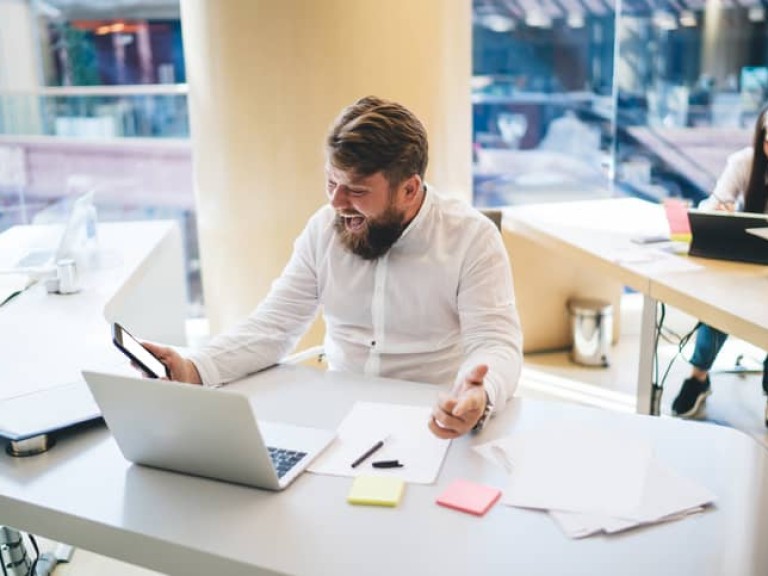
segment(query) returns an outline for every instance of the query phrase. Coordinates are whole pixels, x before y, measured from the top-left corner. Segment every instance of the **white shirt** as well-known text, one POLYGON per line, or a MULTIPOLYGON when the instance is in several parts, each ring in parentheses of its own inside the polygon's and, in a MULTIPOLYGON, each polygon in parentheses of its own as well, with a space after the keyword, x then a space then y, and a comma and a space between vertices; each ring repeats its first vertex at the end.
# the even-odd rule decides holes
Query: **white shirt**
POLYGON ((737 210, 743 210, 744 202, 744 196, 748 187, 750 174, 754 153, 752 147, 746 147, 728 156, 726 166, 719 178, 711 195, 700 203, 699 207, 703 209, 714 209, 718 203, 733 203, 737 210))
POLYGON ((501 234, 489 219, 461 201, 440 197, 430 188, 416 217, 386 254, 374 261, 363 260, 342 245, 333 227, 334 209, 328 204, 314 214, 295 243, 292 257, 264 300, 251 315, 228 332, 213 339, 206 347, 189 355, 206 386, 219 385, 278 362, 291 351, 321 307, 326 327, 324 347, 329 369, 429 383, 453 383, 478 364, 490 366, 484 384, 492 405, 499 408, 513 395, 522 366, 522 335, 515 303, 512 276, 501 234))

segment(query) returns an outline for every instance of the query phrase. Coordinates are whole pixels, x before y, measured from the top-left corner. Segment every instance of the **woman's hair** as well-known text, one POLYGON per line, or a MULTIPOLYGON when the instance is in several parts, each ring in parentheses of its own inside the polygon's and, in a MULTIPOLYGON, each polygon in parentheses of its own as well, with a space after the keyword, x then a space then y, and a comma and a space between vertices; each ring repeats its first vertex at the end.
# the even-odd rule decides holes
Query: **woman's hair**
POLYGON ((332 126, 327 138, 328 157, 332 165, 343 170, 352 170, 365 177, 381 171, 391 186, 396 186, 416 173, 424 179, 428 158, 428 147, 426 130, 417 117, 400 104, 370 96, 361 99, 343 110, 332 126))
POLYGON ((745 192, 744 201, 744 212, 763 213, 766 211, 766 203, 768 200, 768 196, 766 192, 766 171, 768 168, 768 159, 766 156, 764 143, 766 138, 766 133, 768 118, 768 105, 760 113, 756 121, 753 140, 753 159, 747 188, 745 192))

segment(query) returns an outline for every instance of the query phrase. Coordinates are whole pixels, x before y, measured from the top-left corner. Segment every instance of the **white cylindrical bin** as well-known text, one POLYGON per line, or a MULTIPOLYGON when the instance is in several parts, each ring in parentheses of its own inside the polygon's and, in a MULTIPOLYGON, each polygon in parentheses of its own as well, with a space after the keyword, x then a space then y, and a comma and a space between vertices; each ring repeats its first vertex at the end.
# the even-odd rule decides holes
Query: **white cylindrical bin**
POLYGON ((598 299, 569 299, 568 306, 573 343, 571 353, 571 358, 575 363, 590 366, 600 366, 605 367, 609 365, 609 355, 613 331, 612 305, 598 299))

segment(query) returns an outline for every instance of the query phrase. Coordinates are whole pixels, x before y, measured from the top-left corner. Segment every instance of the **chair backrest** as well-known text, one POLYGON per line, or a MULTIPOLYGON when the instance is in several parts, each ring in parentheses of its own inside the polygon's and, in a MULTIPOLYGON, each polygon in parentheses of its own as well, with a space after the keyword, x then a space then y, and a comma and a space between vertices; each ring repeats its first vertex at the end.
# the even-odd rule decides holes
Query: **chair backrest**
POLYGON ((480 209, 480 212, 489 218, 496 226, 499 231, 501 231, 502 214, 501 210, 497 209, 480 209))

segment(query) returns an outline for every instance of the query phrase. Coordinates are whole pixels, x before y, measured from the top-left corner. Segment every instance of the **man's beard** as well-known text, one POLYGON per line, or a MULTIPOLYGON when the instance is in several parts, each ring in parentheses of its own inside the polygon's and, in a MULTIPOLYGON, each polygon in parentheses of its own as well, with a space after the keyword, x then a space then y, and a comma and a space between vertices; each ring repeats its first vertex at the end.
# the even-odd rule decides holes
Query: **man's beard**
POLYGON ((352 252, 366 260, 374 260, 384 255, 400 237, 405 227, 405 216, 403 212, 397 210, 394 206, 390 205, 383 214, 375 219, 367 219, 363 224, 363 230, 356 232, 350 231, 346 226, 344 217, 336 213, 334 227, 340 238, 343 245, 352 252))

